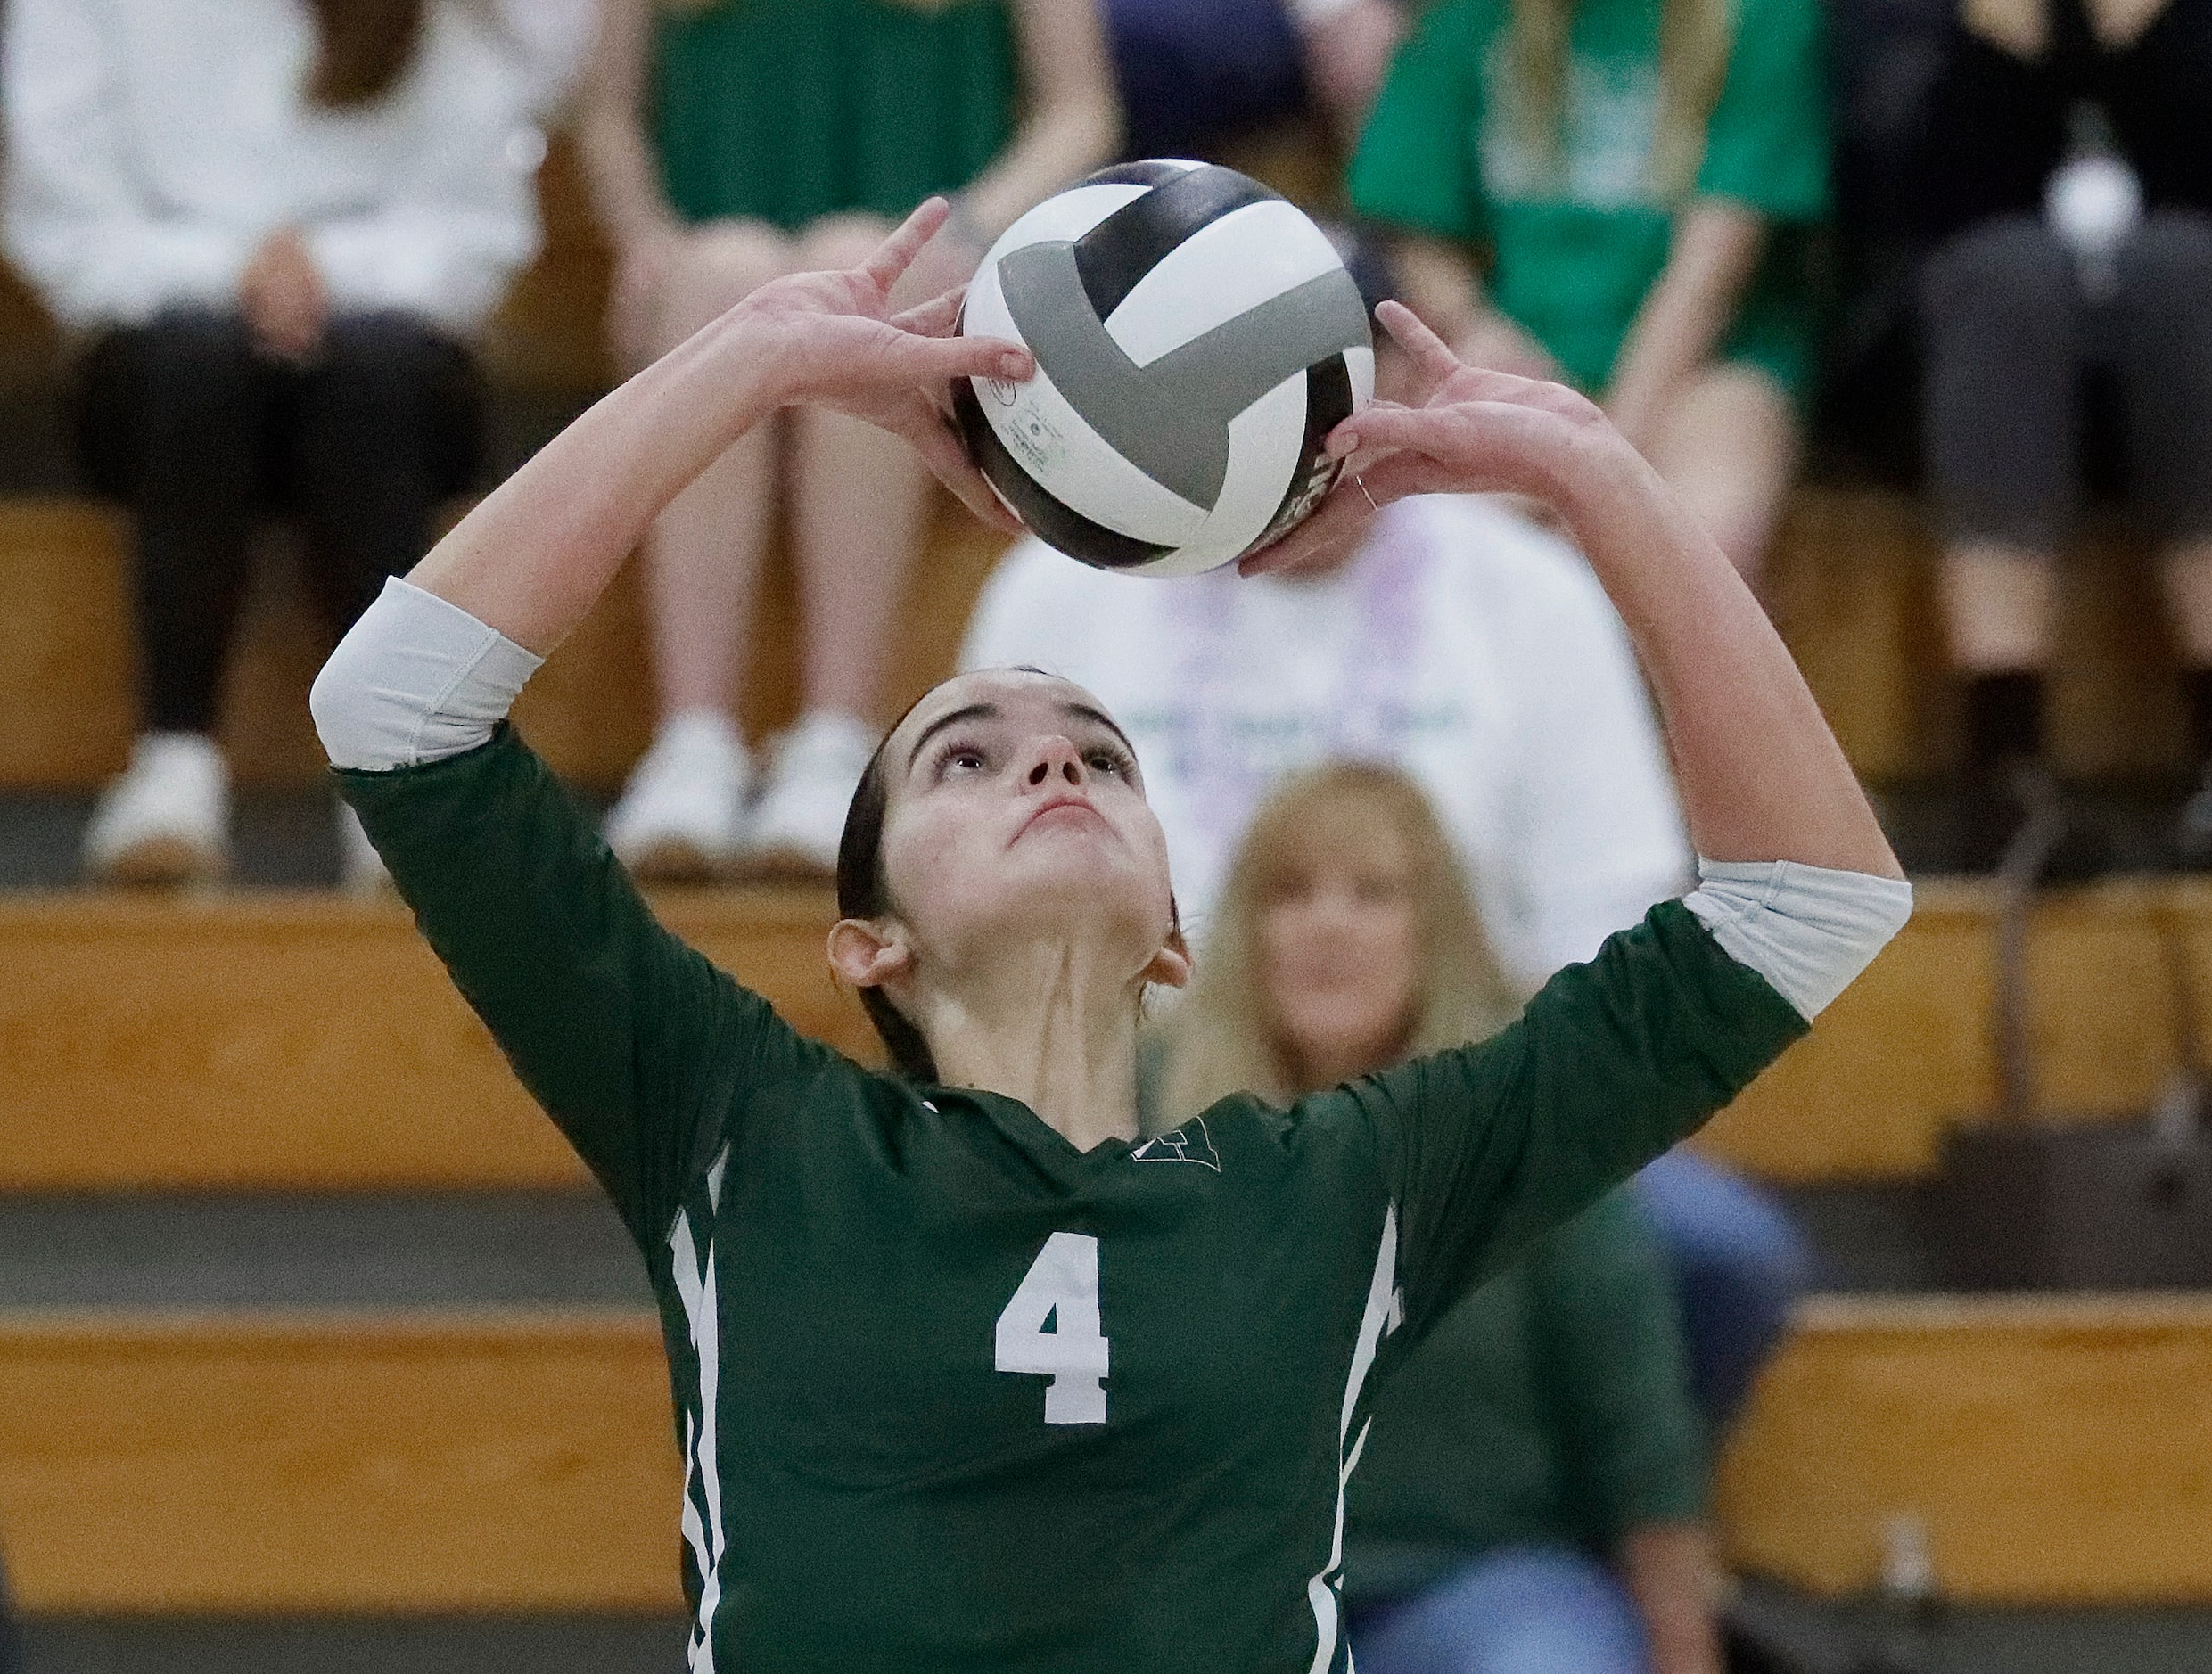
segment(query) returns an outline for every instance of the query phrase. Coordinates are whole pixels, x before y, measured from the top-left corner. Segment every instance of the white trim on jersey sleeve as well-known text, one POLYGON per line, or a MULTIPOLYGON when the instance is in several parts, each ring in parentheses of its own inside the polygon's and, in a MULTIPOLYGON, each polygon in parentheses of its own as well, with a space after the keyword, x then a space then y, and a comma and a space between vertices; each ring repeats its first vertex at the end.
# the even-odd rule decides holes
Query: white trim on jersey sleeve
POLYGON ((1715 862, 1698 859, 1699 887, 1683 900, 1729 956, 1764 978, 1810 1022, 1860 974, 1910 918, 1912 895, 1909 882, 1793 862, 1715 862))
POLYGON ((310 708, 319 736, 333 765, 343 768, 382 771, 456 757, 487 742, 542 660, 459 607, 399 578, 390 578, 379 597, 354 625, 321 670, 310 693, 310 708))

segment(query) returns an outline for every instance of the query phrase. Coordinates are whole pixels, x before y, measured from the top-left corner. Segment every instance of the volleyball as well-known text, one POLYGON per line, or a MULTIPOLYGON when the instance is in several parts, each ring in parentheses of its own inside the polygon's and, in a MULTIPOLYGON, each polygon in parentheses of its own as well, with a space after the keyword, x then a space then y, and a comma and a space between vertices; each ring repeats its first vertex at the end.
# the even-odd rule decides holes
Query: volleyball
POLYGON ((1328 431, 1372 398, 1373 342, 1362 297, 1331 241, 1303 211, 1258 183, 1225 167, 1153 160, 1109 168, 1040 203, 1014 223, 988 251, 967 291, 963 332, 1023 342, 1036 357, 1037 374, 1025 383, 961 379, 953 390, 957 414, 969 453, 1007 506, 1036 535, 1065 554, 1098 568, 1161 576, 1191 574, 1227 564, 1283 534, 1320 503, 1341 468, 1324 450, 1328 431))

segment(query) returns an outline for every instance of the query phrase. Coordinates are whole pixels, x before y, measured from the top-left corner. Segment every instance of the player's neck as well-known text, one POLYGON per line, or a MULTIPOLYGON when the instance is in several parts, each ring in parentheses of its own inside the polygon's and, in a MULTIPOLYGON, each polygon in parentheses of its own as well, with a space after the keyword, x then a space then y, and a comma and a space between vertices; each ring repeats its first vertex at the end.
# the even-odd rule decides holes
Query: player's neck
POLYGON ((1106 1139, 1136 1137, 1136 982, 1127 974, 1127 955, 1058 942, 998 952, 989 969, 939 989, 926 1000, 925 1026, 942 1079, 949 1085, 974 1087, 1021 1101, 1080 1150, 1087 1151, 1106 1139))

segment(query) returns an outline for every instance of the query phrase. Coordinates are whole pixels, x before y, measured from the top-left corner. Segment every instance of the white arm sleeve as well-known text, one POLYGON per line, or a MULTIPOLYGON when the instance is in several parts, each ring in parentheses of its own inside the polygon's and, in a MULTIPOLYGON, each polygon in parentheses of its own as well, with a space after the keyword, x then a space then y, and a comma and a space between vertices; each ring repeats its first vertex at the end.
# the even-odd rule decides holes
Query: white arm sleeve
POLYGON ((1908 920, 1912 908, 1912 886, 1904 881, 1791 862, 1713 862, 1699 858, 1700 886, 1683 902, 1731 957, 1761 975, 1810 1022, 1860 974, 1908 920))
POLYGON ((309 705, 320 739, 334 767, 380 771, 432 762, 462 753, 488 741, 543 659, 504 636, 462 608, 395 577, 336 648, 314 683, 309 705))

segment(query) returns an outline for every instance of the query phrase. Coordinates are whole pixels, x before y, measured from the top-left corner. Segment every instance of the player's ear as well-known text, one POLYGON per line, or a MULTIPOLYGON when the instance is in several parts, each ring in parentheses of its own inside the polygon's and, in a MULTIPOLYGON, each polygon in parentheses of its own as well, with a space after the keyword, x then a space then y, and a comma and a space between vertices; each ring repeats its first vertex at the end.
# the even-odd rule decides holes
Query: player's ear
POLYGON ((1171 929, 1168 939, 1155 953, 1143 973, 1143 980, 1149 984, 1176 989, 1186 987, 1191 977, 1193 962, 1179 923, 1171 929))
POLYGON ((836 976, 856 989, 884 987, 911 970, 913 959, 901 929, 893 920, 845 918, 835 923, 829 933, 826 956, 836 976))

